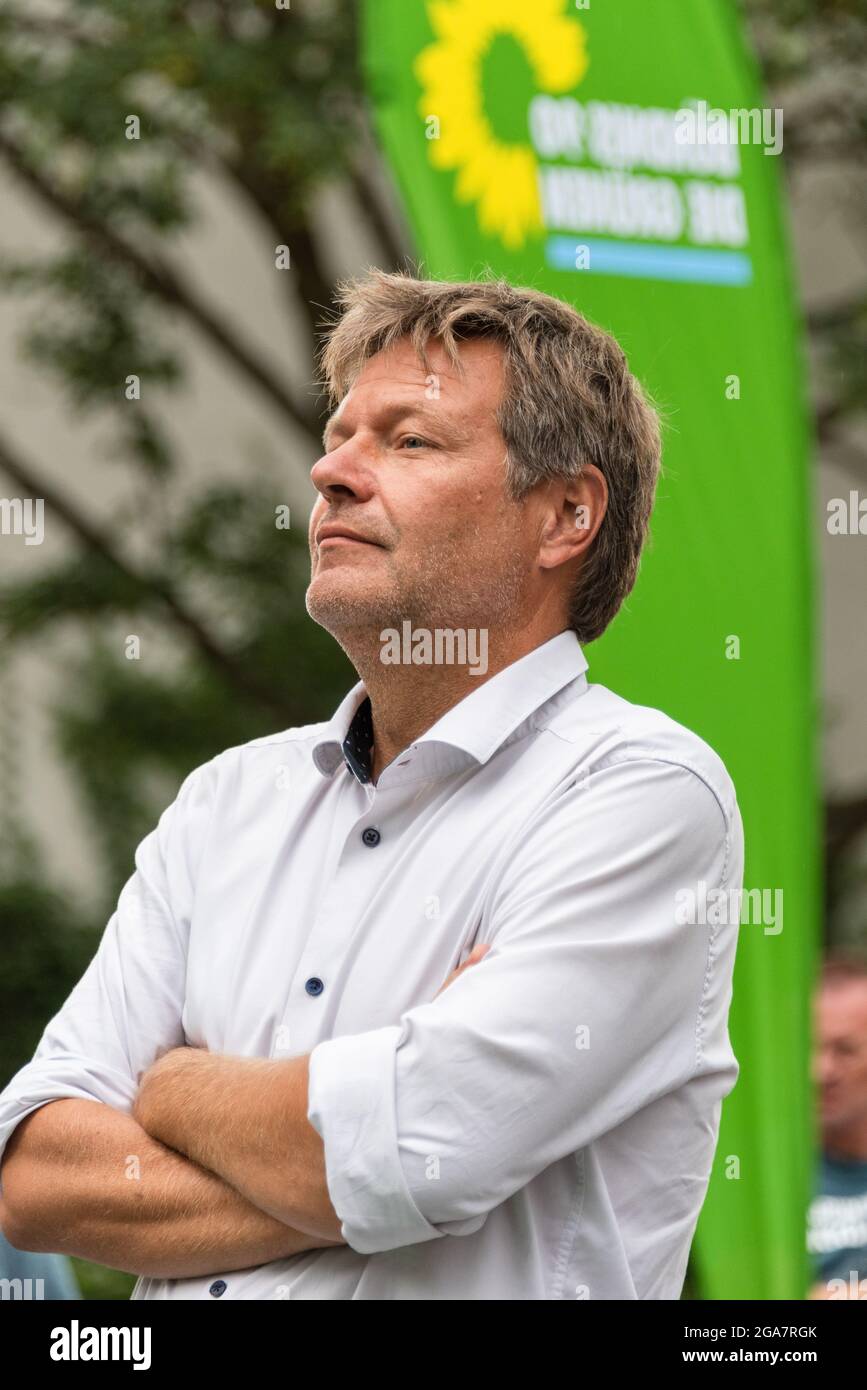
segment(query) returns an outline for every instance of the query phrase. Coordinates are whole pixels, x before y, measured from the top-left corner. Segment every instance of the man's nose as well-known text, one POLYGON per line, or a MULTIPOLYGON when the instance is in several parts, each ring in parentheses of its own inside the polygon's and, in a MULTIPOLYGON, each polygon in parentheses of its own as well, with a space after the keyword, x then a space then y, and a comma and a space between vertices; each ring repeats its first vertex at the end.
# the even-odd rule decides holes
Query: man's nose
POLYGON ((835 1070, 834 1058, 826 1048, 818 1048, 814 1056, 812 1070, 814 1082, 818 1085, 826 1085, 832 1080, 835 1070))
POLYGON ((324 454, 311 468, 311 480, 322 496, 330 500, 339 496, 351 495, 363 501, 370 496, 373 484, 373 474, 364 444, 355 437, 324 454))

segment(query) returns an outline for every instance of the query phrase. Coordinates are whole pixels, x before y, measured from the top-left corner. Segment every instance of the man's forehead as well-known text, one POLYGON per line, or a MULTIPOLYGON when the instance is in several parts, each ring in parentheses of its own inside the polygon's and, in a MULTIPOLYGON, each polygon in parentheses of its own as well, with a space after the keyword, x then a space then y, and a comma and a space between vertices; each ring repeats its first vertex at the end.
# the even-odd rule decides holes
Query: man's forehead
POLYGON ((842 1020, 867 1034, 867 981, 854 980, 841 983, 827 984, 818 991, 818 1005, 821 1013, 836 1020, 842 1020))
POLYGON ((408 336, 368 358, 359 372, 353 385, 358 386, 368 381, 383 379, 410 385, 426 384, 431 373, 435 373, 442 381, 454 385, 466 385, 468 376, 476 375, 480 369, 490 370, 501 362, 502 352, 500 345, 489 339, 482 338, 465 340, 456 344, 457 363, 453 362, 441 341, 433 336, 423 346, 423 356, 408 336))
POLYGON ((410 339, 401 339, 398 343, 370 357, 325 424, 324 439, 346 413, 362 401, 384 411, 398 411, 403 407, 433 413, 441 401, 457 403, 468 414, 487 414, 495 405, 495 400, 486 403, 481 385, 479 368, 483 369, 498 402, 502 382, 500 346, 490 340, 474 339, 459 345, 460 364, 453 364, 439 340, 431 339, 424 347, 427 362, 423 361, 410 339))

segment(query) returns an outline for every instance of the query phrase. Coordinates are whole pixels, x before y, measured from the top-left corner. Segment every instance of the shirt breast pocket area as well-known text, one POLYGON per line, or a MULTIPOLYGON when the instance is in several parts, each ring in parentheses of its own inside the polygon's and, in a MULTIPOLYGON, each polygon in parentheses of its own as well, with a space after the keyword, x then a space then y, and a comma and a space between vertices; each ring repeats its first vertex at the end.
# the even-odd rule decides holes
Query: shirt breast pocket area
POLYGON ((397 1024, 406 1011, 433 1001, 466 958, 479 937, 482 913, 475 911, 469 926, 433 916, 410 934, 397 935, 393 919, 383 938, 376 932, 365 940, 363 949, 338 965, 336 975, 324 979, 323 1002, 330 986, 336 991, 334 1026, 337 1034, 354 1033, 397 1024))

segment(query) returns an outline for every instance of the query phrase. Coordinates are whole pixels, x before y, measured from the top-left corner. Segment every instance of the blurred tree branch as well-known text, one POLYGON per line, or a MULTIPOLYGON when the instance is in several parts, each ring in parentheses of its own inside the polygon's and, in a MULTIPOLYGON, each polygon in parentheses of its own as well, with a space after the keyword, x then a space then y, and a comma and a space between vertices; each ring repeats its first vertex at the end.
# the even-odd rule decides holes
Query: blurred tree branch
POLYGON ((31 254, 0 265, 0 289, 34 305, 22 342, 29 359, 56 381, 81 415, 109 414, 118 427, 113 464, 139 466, 138 490, 109 519, 104 508, 92 514, 54 483, 54 460, 35 468, 16 443, 0 438, 0 467, 24 495, 42 498, 76 543, 71 556, 50 566, 28 550, 28 573, 0 588, 0 625, 9 646, 72 623, 79 639, 81 666, 69 673, 55 714, 57 730, 103 848, 109 876, 107 902, 128 871, 130 847, 151 824, 157 804, 145 773, 167 772, 169 784, 215 751, 278 727, 321 717, 344 692, 352 671, 342 651, 307 618, 303 598, 310 570, 305 533, 274 526, 281 490, 254 469, 232 486, 214 483, 181 496, 176 488, 185 464, 165 424, 164 391, 184 389, 194 348, 171 331, 181 321, 217 352, 239 386, 269 404, 312 456, 319 452, 320 394, 314 379, 318 328, 331 303, 335 270, 316 231, 318 193, 332 183, 386 267, 405 259, 370 169, 375 156, 358 68, 355 5, 347 0, 279 12, 270 0, 238 5, 216 1, 67 0, 52 14, 10 2, 0 14, 0 158, 34 205, 48 210, 64 237, 57 252, 31 254), (255 263, 238 267, 239 280, 269 268, 292 340, 303 343, 284 377, 285 350, 263 353, 172 257, 174 239, 196 226, 203 180, 221 197, 229 193, 252 218, 255 263), (176 660, 171 671, 124 660, 110 634, 134 612, 165 629, 176 660), (124 398, 123 382, 133 372, 148 386, 147 406, 124 398), (133 544, 145 529, 147 564, 133 562, 133 544), (292 270, 277 270, 274 250, 288 245, 292 270), (131 114, 140 120, 140 140, 126 139, 131 114))
POLYGON ((22 491, 22 495, 43 500, 51 515, 60 519, 89 552, 100 559, 123 585, 123 591, 129 600, 144 600, 149 607, 155 602, 163 607, 173 623, 192 644, 198 653, 228 685, 260 705, 279 720, 285 716, 286 708, 277 695, 260 684, 254 672, 233 657, 182 600, 168 581, 162 576, 137 570, 111 543, 103 532, 86 517, 76 504, 27 465, 0 433, 0 467, 22 491))
POLYGON ((97 252, 103 252, 133 272, 144 290, 156 296, 169 307, 183 313, 269 400, 294 425, 316 438, 316 414, 297 402, 274 375, 268 365, 241 341, 237 330, 229 327, 164 260, 143 254, 106 223, 99 221, 89 213, 81 201, 65 193, 28 161, 22 147, 0 131, 0 155, 10 168, 47 207, 70 223, 76 232, 87 239, 97 252))

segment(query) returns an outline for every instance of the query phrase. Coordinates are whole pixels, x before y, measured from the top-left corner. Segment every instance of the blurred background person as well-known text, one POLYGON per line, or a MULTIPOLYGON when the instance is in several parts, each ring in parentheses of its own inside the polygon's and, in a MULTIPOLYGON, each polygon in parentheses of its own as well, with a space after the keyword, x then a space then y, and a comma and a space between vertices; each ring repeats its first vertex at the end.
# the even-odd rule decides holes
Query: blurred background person
POLYGON ((821 1138, 816 1194, 809 1211, 808 1247, 815 1262, 817 1280, 810 1298, 867 1298, 867 960, 859 955, 839 953, 827 957, 817 987, 815 1015, 815 1077, 821 1138))

